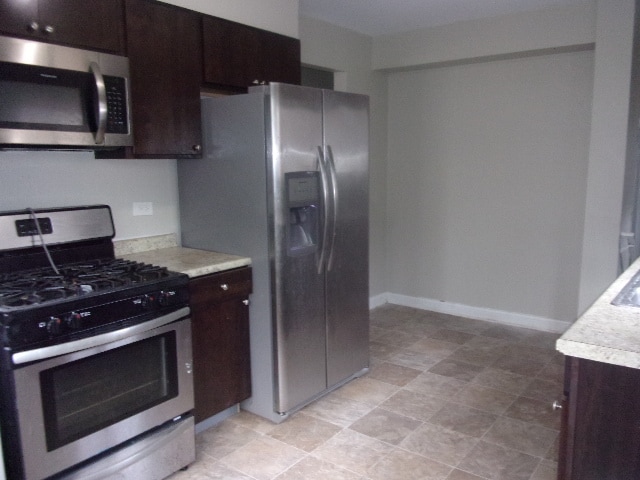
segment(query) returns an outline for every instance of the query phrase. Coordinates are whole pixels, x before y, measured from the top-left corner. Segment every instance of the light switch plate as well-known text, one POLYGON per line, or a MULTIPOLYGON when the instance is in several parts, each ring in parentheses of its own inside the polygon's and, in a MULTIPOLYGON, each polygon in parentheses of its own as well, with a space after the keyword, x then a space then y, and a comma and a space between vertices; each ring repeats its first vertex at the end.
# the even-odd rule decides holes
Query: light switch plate
POLYGON ((133 202, 133 216, 146 216, 153 215, 153 202, 133 202))

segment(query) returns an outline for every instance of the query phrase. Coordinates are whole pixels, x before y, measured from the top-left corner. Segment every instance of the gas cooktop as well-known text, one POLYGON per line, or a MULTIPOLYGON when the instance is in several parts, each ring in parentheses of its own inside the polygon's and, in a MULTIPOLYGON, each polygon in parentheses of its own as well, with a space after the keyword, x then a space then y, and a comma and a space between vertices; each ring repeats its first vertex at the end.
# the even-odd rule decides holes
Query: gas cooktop
POLYGON ((122 288, 128 288, 178 275, 162 267, 120 259, 111 259, 107 258, 62 265, 57 267, 58 272, 49 267, 26 270, 4 274, 0 274, 0 311, 6 311, 63 300, 70 300, 76 297, 82 297, 101 292, 118 290, 122 288))
POLYGON ((115 230, 110 208, 105 205, 0 212, 0 345, 15 351, 60 344, 148 321, 188 307, 188 276, 159 266, 115 258, 112 240, 115 230))

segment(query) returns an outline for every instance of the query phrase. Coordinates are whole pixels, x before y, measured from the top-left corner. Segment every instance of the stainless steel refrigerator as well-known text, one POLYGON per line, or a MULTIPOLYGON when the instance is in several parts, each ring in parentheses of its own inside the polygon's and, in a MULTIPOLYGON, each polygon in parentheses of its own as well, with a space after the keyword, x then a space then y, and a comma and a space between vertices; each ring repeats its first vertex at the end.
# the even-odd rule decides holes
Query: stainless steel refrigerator
POLYGON ((243 404, 243 408, 276 422, 347 381, 366 372, 368 367, 368 96, 274 83, 268 86, 250 89, 249 94, 202 99, 203 138, 203 159, 178 160, 179 196, 183 246, 231 253, 251 257, 254 283, 250 307, 252 397, 243 404))

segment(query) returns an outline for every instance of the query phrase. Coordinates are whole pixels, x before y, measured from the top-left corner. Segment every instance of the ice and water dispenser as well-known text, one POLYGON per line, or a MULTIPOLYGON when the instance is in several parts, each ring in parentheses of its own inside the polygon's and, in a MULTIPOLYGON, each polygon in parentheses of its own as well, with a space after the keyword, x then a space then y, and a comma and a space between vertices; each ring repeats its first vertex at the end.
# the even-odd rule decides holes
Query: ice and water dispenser
POLYGON ((287 206, 289 214, 289 219, 287 227, 288 249, 288 254, 292 256, 304 255, 314 253, 317 249, 320 228, 319 224, 320 218, 320 195, 319 172, 293 172, 285 174, 287 198, 287 206))

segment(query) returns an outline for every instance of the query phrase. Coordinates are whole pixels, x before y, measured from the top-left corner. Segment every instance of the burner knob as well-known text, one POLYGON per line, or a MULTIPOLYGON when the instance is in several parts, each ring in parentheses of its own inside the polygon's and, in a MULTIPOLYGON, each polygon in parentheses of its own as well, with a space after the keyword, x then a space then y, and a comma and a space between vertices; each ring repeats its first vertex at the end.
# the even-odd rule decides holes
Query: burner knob
POLYGON ((76 312, 72 312, 67 316, 66 320, 66 324, 72 329, 78 329, 82 327, 82 318, 81 314, 76 312))
POLYGON ((172 296, 168 293, 163 291, 159 294, 158 303, 163 307, 169 306, 170 302, 170 297, 172 296))
POLYGON ((58 317, 51 317, 49 321, 47 323, 47 331, 52 335, 57 335, 61 333, 62 329, 63 321, 58 317))
POLYGON ((142 304, 143 308, 148 309, 152 308, 154 305, 156 299, 154 295, 152 294, 147 294, 149 295, 144 295, 142 298, 142 304))

